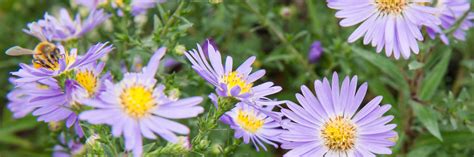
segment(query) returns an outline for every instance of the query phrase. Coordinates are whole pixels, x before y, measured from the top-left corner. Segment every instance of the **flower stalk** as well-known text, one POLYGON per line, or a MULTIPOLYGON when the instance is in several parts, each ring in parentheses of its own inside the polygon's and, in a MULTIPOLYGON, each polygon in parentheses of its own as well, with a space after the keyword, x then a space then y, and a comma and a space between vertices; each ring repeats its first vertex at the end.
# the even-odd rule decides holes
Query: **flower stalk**
POLYGON ((212 108, 205 117, 200 117, 198 120, 198 126, 199 130, 197 135, 193 138, 192 142, 193 150, 197 151, 198 152, 205 152, 212 142, 209 139, 209 135, 212 130, 216 128, 217 128, 218 124, 217 123, 220 117, 226 112, 232 109, 237 101, 238 100, 232 97, 219 97, 218 100, 218 107, 216 108, 212 108))

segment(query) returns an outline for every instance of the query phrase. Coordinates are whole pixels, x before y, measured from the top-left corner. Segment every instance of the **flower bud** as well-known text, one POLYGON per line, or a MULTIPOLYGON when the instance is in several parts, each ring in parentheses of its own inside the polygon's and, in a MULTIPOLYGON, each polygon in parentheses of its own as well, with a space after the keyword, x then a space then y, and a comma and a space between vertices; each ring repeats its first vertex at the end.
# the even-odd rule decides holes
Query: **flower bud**
POLYGON ((279 12, 280 16, 285 19, 287 19, 291 17, 293 13, 290 7, 286 6, 284 7, 282 7, 279 12))
POLYGON ((319 60, 323 53, 323 51, 324 51, 320 41, 316 41, 314 42, 313 42, 308 53, 308 59, 310 63, 315 63, 319 60))
POLYGON ((186 47, 184 45, 178 44, 180 45, 176 45, 176 48, 175 46, 174 51, 176 54, 181 56, 182 55, 186 52, 186 47))

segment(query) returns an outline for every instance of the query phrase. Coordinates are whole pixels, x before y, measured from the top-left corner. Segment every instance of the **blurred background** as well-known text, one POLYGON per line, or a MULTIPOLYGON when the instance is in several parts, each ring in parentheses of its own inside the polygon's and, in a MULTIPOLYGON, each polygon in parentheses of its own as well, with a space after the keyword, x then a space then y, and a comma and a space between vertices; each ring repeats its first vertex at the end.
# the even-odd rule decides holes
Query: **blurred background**
MULTIPOLYGON (((421 54, 406 60, 395 60, 376 53, 374 48, 362 45, 361 40, 350 45, 346 40, 355 27, 343 28, 338 25, 338 20, 334 17, 335 11, 328 8, 324 0, 223 0, 223 2, 203 0, 189 0, 175 15, 179 1, 170 0, 156 8, 150 10, 146 16, 139 19, 122 19, 114 17, 80 41, 79 48, 85 49, 94 43, 108 41, 117 46, 114 53, 122 52, 120 56, 112 54, 109 58, 108 67, 113 73, 116 80, 120 79, 120 69, 122 65, 129 67, 136 65, 137 59, 147 62, 151 49, 160 46, 169 47, 167 57, 177 61, 178 65, 161 69, 163 74, 161 79, 171 86, 181 89, 181 96, 199 95, 205 96, 214 90, 193 72, 182 54, 182 49, 191 50, 209 38, 214 40, 221 53, 233 56, 235 64, 239 64, 252 55, 258 57, 254 67, 258 69, 266 69, 267 73, 262 81, 272 81, 283 87, 283 91, 270 98, 295 101, 294 94, 298 92, 301 85, 313 86, 313 80, 330 77, 335 70, 341 75, 358 75, 360 84, 368 81, 369 87, 367 101, 381 94, 384 98, 382 102, 393 106, 388 114, 394 115, 399 137, 392 156, 474 156, 474 29, 469 30, 466 41, 453 42, 448 46, 444 45, 438 40, 427 40, 423 42, 421 54), (323 49, 322 55, 310 61, 308 57, 312 44, 316 41, 320 41, 323 49), (169 23, 169 27, 163 27, 161 22, 169 23)), ((31 63, 31 56, 14 57, 6 56, 4 50, 16 45, 33 49, 39 40, 22 32, 28 23, 41 19, 46 12, 56 16, 59 8, 66 7, 72 15, 78 12, 82 14, 85 12, 67 0, 0 0, 0 85, 4 88, 0 88, 0 156, 50 156, 55 142, 56 134, 50 132, 52 125, 36 121, 36 117, 30 116, 14 120, 10 111, 6 108, 8 101, 5 96, 13 86, 8 82, 10 72, 18 70, 18 63, 31 63)), ((258 153, 249 145, 242 145, 235 156, 281 156, 286 150, 275 149, 258 153)), ((230 135, 216 131, 216 140, 230 135)), ((203 105, 209 106, 208 99, 203 105)), ((191 121, 190 126, 196 125, 191 121)))

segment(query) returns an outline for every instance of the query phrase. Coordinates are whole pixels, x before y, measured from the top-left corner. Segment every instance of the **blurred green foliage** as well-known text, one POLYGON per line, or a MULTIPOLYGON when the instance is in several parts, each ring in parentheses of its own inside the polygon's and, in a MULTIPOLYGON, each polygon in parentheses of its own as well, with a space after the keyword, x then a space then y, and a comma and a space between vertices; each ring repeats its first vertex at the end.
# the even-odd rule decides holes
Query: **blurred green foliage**
MULTIPOLYGON (((376 53, 372 47, 363 46, 360 41, 350 45, 346 40, 354 28, 341 28, 331 9, 327 8, 326 3, 320 0, 280 0, 276 1, 254 0, 226 0, 222 3, 212 4, 206 0, 180 1, 169 0, 150 11, 143 25, 136 24, 131 17, 113 17, 100 28, 79 42, 79 49, 83 50, 93 43, 101 41, 110 41, 117 49, 109 56, 108 69, 112 71, 116 80, 121 78, 121 65, 132 66, 138 56, 146 62, 154 49, 160 46, 168 47, 168 56, 184 64, 176 69, 161 70, 164 74, 159 77, 167 86, 180 89, 182 97, 193 95, 207 96, 212 90, 206 82, 194 73, 185 59, 176 48, 180 44, 188 50, 194 48, 206 38, 214 38, 221 53, 235 57, 233 62, 240 63, 249 56, 257 56, 255 67, 265 69, 267 73, 263 80, 270 80, 283 87, 283 91, 272 98, 295 101, 294 95, 302 85, 313 86, 313 80, 328 76, 335 70, 343 75, 358 75, 360 82, 369 82, 367 101, 378 95, 382 95, 385 103, 394 105, 388 113, 395 116, 399 137, 392 156, 472 156, 474 152, 474 47, 474 30, 470 29, 467 40, 462 42, 454 42, 449 46, 442 45, 440 41, 427 40, 423 42, 421 54, 408 60, 395 60, 376 53), (325 50, 322 58, 315 64, 309 64, 306 59, 310 44, 316 40, 320 40, 325 50)), ((0 84, 4 86, 0 91, 0 156, 50 156, 57 135, 48 128, 48 124, 36 122, 35 118, 31 116, 16 120, 12 118, 11 113, 6 107, 7 101, 5 97, 12 86, 8 81, 9 73, 18 69, 18 63, 30 63, 30 57, 10 57, 0 52, 0 84)), ((14 44, 33 49, 38 40, 21 32, 27 23, 41 19, 46 11, 54 15, 60 7, 70 8, 70 12, 81 11, 66 0, 0 0, 0 50, 3 52, 14 44)), ((257 152, 249 145, 242 144, 237 150, 235 156, 281 156, 286 150, 273 149, 268 152, 257 152)), ((212 133, 216 144, 225 141, 230 135, 226 126, 222 125, 212 133)), ((145 146, 146 150, 166 145, 164 141, 156 145, 145 146)), ((192 120, 185 123, 194 128, 197 122, 192 120)), ((207 108, 212 107, 207 100, 203 105, 207 108)), ((191 153, 194 157, 200 154, 191 153)), ((191 136, 196 133, 193 129, 191 136)))

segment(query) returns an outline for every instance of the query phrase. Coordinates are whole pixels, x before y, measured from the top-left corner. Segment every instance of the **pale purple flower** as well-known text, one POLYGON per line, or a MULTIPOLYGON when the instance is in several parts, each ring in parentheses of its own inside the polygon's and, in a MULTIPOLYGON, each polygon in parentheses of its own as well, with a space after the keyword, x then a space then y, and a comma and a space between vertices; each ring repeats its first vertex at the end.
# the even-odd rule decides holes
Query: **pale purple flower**
MULTIPOLYGON (((274 120, 274 118, 270 117, 256 108, 251 105, 241 102, 237 103, 235 108, 225 113, 220 119, 223 122, 229 125, 235 131, 234 138, 243 138, 244 143, 248 144, 250 141, 254 146, 258 152, 262 147, 266 152, 268 150, 263 143, 266 143, 278 148, 277 142, 282 141, 278 137, 283 131, 281 127, 279 122, 274 120)), ((273 107, 265 108, 269 113, 273 107)))
POLYGON ((64 73, 86 65, 95 62, 113 49, 111 45, 107 46, 107 43, 98 43, 90 48, 83 56, 77 56, 77 49, 71 49, 68 53, 63 46, 59 45, 57 47, 59 51, 61 57, 56 61, 58 62, 50 63, 55 66, 49 68, 43 67, 35 67, 35 66, 22 63, 20 65, 21 69, 15 72, 10 73, 18 78, 13 81, 17 86, 25 83, 34 82, 40 80, 54 77, 64 73))
MULTIPOLYGON (((73 70, 71 74, 75 77, 66 79, 63 87, 59 84, 58 80, 51 78, 47 78, 21 84, 11 91, 8 95, 10 102, 8 106, 10 110, 14 113, 14 117, 18 118, 22 117, 31 112, 34 116, 38 116, 38 121, 52 122, 56 122, 65 120, 67 128, 73 126, 73 124, 77 134, 81 137, 83 136, 83 132, 78 122, 76 113, 73 110, 80 110, 80 102, 88 98, 93 98, 100 92, 104 90, 103 80, 110 79, 110 74, 106 74, 100 77, 104 67, 104 63, 91 63, 73 70)), ((18 78, 13 78, 10 80, 14 81, 18 78)))
POLYGON ((323 54, 323 48, 320 41, 316 41, 314 42, 313 42, 310 48, 308 55, 308 59, 310 63, 316 63, 320 58, 323 54))
MULTIPOLYGON (((444 34, 443 29, 445 30, 449 29, 455 25, 458 20, 467 12, 470 11, 470 2, 467 0, 438 0, 438 1, 435 7, 438 9, 438 13, 436 14, 440 19, 442 23, 441 24, 442 29, 434 28, 428 27, 427 30, 428 35, 433 39, 438 35, 444 44, 449 44, 449 38, 444 34)), ((474 27, 474 13, 470 12, 464 20, 460 24, 459 28, 453 32, 453 36, 458 40, 464 41, 466 36, 466 32, 472 27, 474 27)))
POLYGON ((106 80, 105 86, 106 88, 104 92, 100 93, 97 99, 91 99, 83 102, 85 104, 95 108, 95 109, 82 112, 79 118, 93 124, 109 124, 112 128, 112 134, 116 137, 123 135, 125 139, 125 149, 129 151, 133 150, 134 156, 140 156, 143 152, 143 137, 150 139, 157 139, 156 133, 167 141, 174 143, 178 143, 180 138, 175 134, 189 134, 189 128, 179 123, 168 119, 182 119, 195 117, 205 110, 198 104, 202 101, 202 97, 192 97, 178 100, 170 98, 164 93, 165 86, 161 84, 157 84, 157 80, 154 78, 158 68, 161 59, 165 53, 165 48, 161 48, 154 53, 147 66, 139 73, 126 73, 122 81, 116 84, 106 80))
POLYGON ((341 18, 340 25, 344 27, 354 26, 361 23, 356 30, 352 33, 348 39, 351 43, 363 37, 363 43, 366 45, 371 44, 371 46, 376 47, 376 50, 379 54, 384 48, 386 56, 394 56, 397 60, 401 56, 406 59, 410 57, 411 53, 419 54, 418 41, 423 41, 423 36, 420 30, 422 26, 435 27, 442 22, 435 16, 437 9, 423 5, 432 1, 430 0, 331 0, 327 3, 330 8, 338 10, 336 13, 336 18, 341 18))
POLYGON ((228 55, 225 61, 225 66, 223 65, 221 55, 219 51, 215 49, 213 45, 208 44, 208 58, 204 53, 203 49, 198 45, 198 50, 194 49, 184 54, 192 64, 192 68, 203 78, 211 84, 216 87, 216 91, 219 96, 225 97, 229 96, 234 97, 242 101, 252 102, 253 104, 272 105, 280 104, 282 102, 271 101, 267 96, 281 91, 281 87, 275 85, 271 82, 267 82, 255 86, 254 82, 264 76, 266 70, 259 70, 253 73, 251 65, 257 57, 253 56, 249 58, 236 69, 233 70, 233 58, 228 55))
POLYGON ((34 22, 28 24, 28 29, 24 29, 24 32, 28 34, 36 37, 42 41, 65 41, 79 38, 85 35, 85 33, 89 32, 102 23, 111 15, 107 15, 103 10, 95 10, 91 11, 88 17, 83 21, 78 13, 73 20, 67 10, 63 8, 59 13, 59 18, 51 16, 47 13, 44 15, 44 19, 34 22))
POLYGON ((52 155, 54 157, 72 157, 77 156, 84 152, 85 150, 85 148, 83 144, 78 141, 72 139, 67 142, 66 141, 64 135, 65 134, 61 134, 59 138, 59 141, 61 145, 55 145, 53 149, 54 151, 52 155), (66 146, 67 146, 67 148, 63 147, 66 146))
POLYGON ((375 157, 375 154, 392 154, 390 147, 395 145, 394 139, 398 136, 394 129, 396 124, 387 124, 395 118, 391 115, 387 116, 383 116, 391 107, 391 105, 379 105, 382 99, 381 95, 376 97, 362 107, 361 104, 365 96, 367 89, 367 84, 365 83, 357 89, 357 78, 356 76, 351 79, 347 77, 339 84, 338 74, 334 72, 331 84, 325 77, 323 81, 317 80, 314 82, 315 96, 306 85, 301 87, 302 94, 295 94, 300 105, 290 102, 287 103, 289 109, 282 109, 281 111, 288 119, 283 121, 282 125, 287 131, 281 134, 281 139, 285 141, 281 146, 283 149, 292 149, 284 155, 289 157, 298 156, 344 156, 366 157, 371 156, 375 157))

